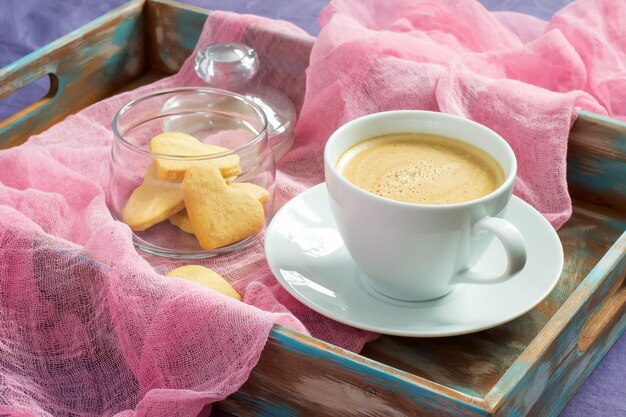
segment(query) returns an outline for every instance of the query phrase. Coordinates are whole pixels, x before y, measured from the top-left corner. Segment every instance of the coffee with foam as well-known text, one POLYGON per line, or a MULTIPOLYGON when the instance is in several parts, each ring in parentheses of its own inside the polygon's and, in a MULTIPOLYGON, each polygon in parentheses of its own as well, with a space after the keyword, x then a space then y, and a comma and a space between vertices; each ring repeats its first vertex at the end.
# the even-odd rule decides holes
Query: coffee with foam
POLYGON ((420 204, 450 204, 474 200, 489 194, 498 188, 504 181, 504 172, 495 159, 483 150, 462 141, 439 135, 420 133, 397 133, 372 138, 359 143, 349 149, 339 158, 337 166, 342 175, 349 181, 358 187, 372 193, 392 200, 420 204))

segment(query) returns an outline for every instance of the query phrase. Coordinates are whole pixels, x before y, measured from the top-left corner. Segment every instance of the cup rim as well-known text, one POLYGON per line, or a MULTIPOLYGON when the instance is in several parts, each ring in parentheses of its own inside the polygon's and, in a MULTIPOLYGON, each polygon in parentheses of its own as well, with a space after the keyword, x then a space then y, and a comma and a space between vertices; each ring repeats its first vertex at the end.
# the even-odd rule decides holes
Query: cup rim
MULTIPOLYGON (((486 126, 469 119, 446 113, 422 110, 393 110, 373 113, 356 118, 347 122, 334 131, 326 142, 324 150, 324 164, 343 186, 355 192, 379 202, 401 207, 425 210, 442 210, 457 209, 483 203, 511 190, 514 184, 517 174, 517 160, 514 152, 506 140, 496 132, 486 126), (357 123, 363 123, 373 119, 388 117, 393 114, 401 114, 410 115, 421 114, 436 118, 452 120, 471 125, 497 137, 502 143, 511 163, 511 168, 500 186, 488 194, 476 199, 455 203, 431 204, 404 202, 386 198, 362 189, 346 179, 338 170, 335 163, 330 162, 330 147, 333 141, 342 134, 344 130, 357 123)), ((478 147, 489 154, 493 157, 492 153, 479 146, 478 147)), ((457 137, 452 139, 463 141, 457 137)))
POLYGON ((115 139, 128 148, 139 153, 161 159, 190 161, 219 159, 240 152, 244 149, 259 142, 268 137, 268 120, 263 110, 255 103, 243 95, 221 89, 205 87, 178 87, 176 88, 163 89, 142 96, 130 101, 117 110, 112 120, 112 128, 115 139), (165 154, 157 153, 143 149, 125 139, 118 129, 118 122, 121 117, 134 106, 140 103, 154 98, 160 96, 178 92, 182 93, 197 92, 228 96, 244 103, 252 108, 259 117, 262 123, 262 128, 254 139, 242 145, 224 152, 190 156, 165 154))

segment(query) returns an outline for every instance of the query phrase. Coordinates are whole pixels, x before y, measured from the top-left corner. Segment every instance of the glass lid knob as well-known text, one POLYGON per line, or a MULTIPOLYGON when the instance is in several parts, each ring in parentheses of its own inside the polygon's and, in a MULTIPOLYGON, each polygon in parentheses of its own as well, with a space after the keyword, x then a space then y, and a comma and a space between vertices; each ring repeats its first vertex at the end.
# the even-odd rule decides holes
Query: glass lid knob
POLYGON ((199 50, 196 55, 194 65, 195 70, 200 79, 204 80, 207 84, 221 88, 242 84, 253 78, 256 74, 259 68, 259 61, 258 56, 254 49, 246 45, 237 43, 220 43, 209 45, 199 50))

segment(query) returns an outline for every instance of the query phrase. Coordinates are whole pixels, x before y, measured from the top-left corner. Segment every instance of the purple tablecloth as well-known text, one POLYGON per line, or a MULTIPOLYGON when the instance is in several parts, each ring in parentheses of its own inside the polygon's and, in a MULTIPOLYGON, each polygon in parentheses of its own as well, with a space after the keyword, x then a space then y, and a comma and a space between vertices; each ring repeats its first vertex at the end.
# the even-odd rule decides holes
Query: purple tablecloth
MULTIPOLYGON (((0 8, 0 67, 8 64, 56 39, 125 2, 124 0, 49 0, 44 2, 39 0, 1 0, 0 8)), ((626 416, 626 336, 621 338, 603 360, 563 412, 560 417, 584 416, 589 417, 613 417, 626 416)), ((226 2, 218 0, 184 0, 182 2, 214 10, 225 10, 259 15, 291 21, 315 36, 319 31, 316 22, 319 12, 328 0, 274 0, 270 1, 248 0, 233 0, 226 2)), ((571 0, 480 0, 490 10, 506 10, 528 13, 545 20, 571 0)), ((29 87, 27 91, 18 96, 0 100, 0 120, 13 113, 47 92, 46 82, 39 82, 29 87)), ((213 415, 225 415, 216 411, 213 415)))

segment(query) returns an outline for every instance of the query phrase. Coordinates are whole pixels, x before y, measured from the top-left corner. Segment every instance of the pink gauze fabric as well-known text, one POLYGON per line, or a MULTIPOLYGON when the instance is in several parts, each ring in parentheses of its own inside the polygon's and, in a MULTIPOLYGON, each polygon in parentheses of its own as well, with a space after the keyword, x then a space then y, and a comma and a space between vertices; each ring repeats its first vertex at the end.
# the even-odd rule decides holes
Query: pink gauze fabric
MULTIPOLYGON (((133 247, 129 227, 113 220, 105 204, 111 135, 110 125, 114 112, 131 99, 162 88, 199 84, 189 59, 177 75, 98 103, 69 118, 21 146, 0 153, 0 416, 194 416, 238 389, 257 362, 272 326, 278 323, 356 352, 375 335, 345 326, 318 315, 296 301, 278 285, 267 267, 261 242, 241 252, 199 262, 224 275, 245 298, 243 304, 185 281, 168 279, 160 275, 184 263, 138 253, 133 247)), ((280 86, 302 107, 294 146, 277 167, 277 205, 323 180, 322 153, 326 138, 340 125, 363 114, 392 109, 420 109, 442 111, 471 118, 496 130, 511 144, 519 160, 519 176, 515 193, 535 206, 558 228, 572 212, 564 178, 567 134, 578 108, 625 118, 626 2, 584 0, 566 7, 548 23, 520 15, 489 13, 475 1, 363 1, 333 0, 320 17, 322 31, 313 48, 304 97, 295 84, 280 86)), ((198 44, 241 40, 261 50, 301 54, 275 38, 266 38, 260 28, 270 27, 306 41, 313 40, 289 23, 216 12, 211 15, 198 44)), ((271 72, 281 70, 282 61, 271 56, 263 80, 272 83, 271 72)))
POLYGON ((548 22, 516 13, 490 13, 476 1, 467 0, 421 1, 333 0, 322 12, 318 22, 323 28, 314 46, 307 75, 306 96, 298 131, 300 140, 320 143, 338 126, 356 117, 376 111, 400 109, 415 109, 439 111, 469 118, 493 129, 509 142, 518 160, 518 175, 514 193, 534 206, 558 229, 571 215, 571 204, 566 181, 566 154, 568 133, 579 109, 626 118, 626 26, 622 23, 626 15, 626 2, 618 0, 585 0, 572 3, 560 11, 548 22))
MULTIPOLYGON (((226 397, 242 385, 257 361, 275 322, 356 352, 375 335, 331 321, 303 306, 280 287, 267 266, 261 240, 246 250, 209 260, 181 262, 139 253, 133 248, 130 228, 112 219, 104 199, 109 177, 109 162, 112 139, 111 122, 114 113, 129 100, 163 88, 204 84, 196 78, 191 58, 176 75, 137 90, 102 101, 70 117, 21 146, 0 152, 0 403, 0 416, 196 416, 210 404, 226 397), (244 297, 244 304, 189 282, 163 277, 169 270, 187 263, 204 264, 226 277, 244 297)), ((268 37, 267 26, 312 44, 313 38, 289 23, 216 12, 211 15, 197 45, 242 40, 263 51, 269 43, 280 49, 281 41, 268 37)), ((291 158, 277 173, 278 205, 323 179, 315 157, 298 159, 291 158)), ((304 79, 302 72, 301 91, 290 92, 296 102, 302 102, 304 79)), ((266 60, 274 72, 280 72, 281 61, 266 60)), ((261 75, 269 82, 267 69, 261 75)))

